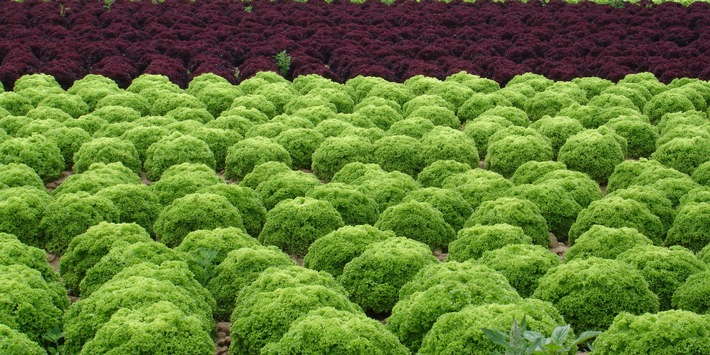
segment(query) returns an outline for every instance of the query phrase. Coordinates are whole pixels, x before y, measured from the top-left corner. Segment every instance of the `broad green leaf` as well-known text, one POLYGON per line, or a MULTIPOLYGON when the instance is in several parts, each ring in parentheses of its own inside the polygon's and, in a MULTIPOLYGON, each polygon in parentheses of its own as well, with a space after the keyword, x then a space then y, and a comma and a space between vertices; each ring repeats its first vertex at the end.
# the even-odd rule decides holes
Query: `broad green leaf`
POLYGON ((570 325, 566 325, 564 326, 559 326, 555 328, 551 336, 552 341, 557 344, 563 344, 566 340, 568 336, 570 328, 570 325))
POLYGON ((485 328, 481 328, 484 333, 489 339, 491 341, 495 344, 507 347, 510 345, 506 339, 507 337, 504 333, 498 330, 496 330, 485 328))

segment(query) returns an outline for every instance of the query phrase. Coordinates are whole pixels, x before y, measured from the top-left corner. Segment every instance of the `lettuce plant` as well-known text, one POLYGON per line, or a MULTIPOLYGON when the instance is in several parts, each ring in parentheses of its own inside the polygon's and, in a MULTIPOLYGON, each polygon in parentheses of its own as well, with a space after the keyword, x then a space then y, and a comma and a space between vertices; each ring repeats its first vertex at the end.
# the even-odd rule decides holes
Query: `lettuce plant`
POLYGON ((512 197, 502 197, 494 200, 483 202, 474 212, 465 224, 465 227, 473 227, 477 225, 494 225, 503 223, 522 228, 524 234, 532 239, 532 243, 543 246, 548 246, 550 241, 547 223, 541 213, 539 208, 531 201, 524 199, 512 197))
POLYGON ((671 298, 674 293, 685 281, 690 276, 705 271, 707 267, 704 262, 698 260, 690 250, 678 246, 674 246, 667 248, 647 245, 645 246, 638 246, 625 251, 617 256, 617 260, 629 263, 641 271, 644 278, 649 284, 649 289, 659 297, 660 306, 660 310, 666 310, 671 309, 671 298))
POLYGON ((473 262, 448 262, 429 265, 419 270, 412 280, 403 286, 399 293, 399 300, 392 310, 392 314, 388 319, 387 327, 398 337, 401 342, 413 351, 417 351, 421 345, 423 339, 437 320, 446 313, 459 311, 467 306, 491 303, 511 303, 521 300, 518 294, 501 274, 490 268, 473 262))
POLYGON ((312 167, 316 176, 323 180, 330 181, 335 174, 348 163, 356 162, 369 163, 373 161, 374 145, 369 141, 363 138, 352 136, 326 138, 318 147, 312 155, 312 167))
POLYGON ((0 265, 0 291, 3 295, 3 302, 4 306, 0 311, 0 318, 3 324, 17 331, 25 334, 31 341, 39 343, 43 342, 42 336, 54 328, 61 325, 61 315, 69 305, 69 301, 62 289, 61 283, 55 282, 46 282, 40 272, 23 265, 17 264, 15 265, 0 265))
POLYGON ((82 145, 74 156, 74 166, 73 168, 76 173, 81 173, 89 169, 90 166, 95 163, 103 163, 107 164, 111 163, 120 162, 126 167, 132 170, 136 175, 140 175, 142 166, 137 150, 130 141, 125 140, 118 138, 96 138, 82 145))
POLYGON ((639 314, 658 311, 659 305, 658 296, 651 291, 641 272, 636 269, 631 265, 621 261, 591 257, 583 260, 576 260, 551 268, 539 281, 539 285, 531 297, 552 303, 572 326, 575 329, 585 329, 592 330, 605 329, 610 325, 617 314, 624 312, 639 314))
POLYGON ((483 329, 507 329, 513 320, 525 317, 527 329, 543 334, 551 334, 559 324, 564 324, 565 320, 560 313, 552 304, 535 299, 526 299, 511 303, 504 304, 492 303, 468 306, 459 311, 445 314, 439 317, 425 337, 419 350, 420 354, 435 354, 447 352, 462 354, 489 354, 499 349, 497 344, 490 341, 483 329))
POLYGON ((79 286, 84 277, 89 269, 98 263, 102 257, 109 253, 114 242, 124 241, 129 243, 146 242, 153 242, 146 230, 136 224, 122 224, 102 222, 87 229, 87 231, 74 237, 69 244, 59 263, 59 272, 64 282, 65 287, 75 295, 79 295, 79 286))
POLYGON ((381 323, 360 314, 337 310, 331 307, 324 307, 313 310, 293 322, 280 340, 267 344, 262 350, 262 354, 278 354, 288 352, 305 353, 332 352, 345 353, 349 352, 393 354, 406 354, 410 353, 391 333, 387 331, 381 323))
POLYGON ((12 328, 4 324, 0 324, 0 351, 4 353, 23 355, 43 355, 47 353, 37 342, 31 340, 27 335, 12 328))
POLYGON ((60 177, 62 171, 65 165, 62 154, 56 143, 42 135, 34 134, 32 136, 24 138, 11 138, 0 143, 0 163, 5 164, 24 164, 32 168, 40 177, 45 183, 55 180, 60 177))
POLYGON ((449 243, 455 239, 455 230, 445 221, 443 213, 427 202, 421 202, 414 200, 406 202, 402 202, 396 205, 389 207, 383 211, 374 226, 379 229, 393 231, 397 236, 409 238, 426 244, 433 250, 439 249, 443 250, 447 248, 449 243))
POLYGON ((225 177, 232 179, 242 179, 257 166, 264 163, 273 161, 282 162, 290 167, 292 165, 292 161, 288 152, 284 147, 270 139, 262 137, 255 137, 253 138, 247 138, 237 143, 228 149, 225 162, 225 177))
POLYGON ((613 228, 600 225, 594 225, 576 239, 574 244, 566 252, 564 258, 565 262, 578 259, 585 259, 591 257, 614 259, 620 254, 628 250, 638 246, 652 246, 653 244, 650 239, 633 228, 625 227, 613 228))
POLYGON ((380 242, 373 243, 367 246, 363 252, 346 264, 341 275, 338 280, 350 295, 351 300, 358 304, 364 309, 379 313, 387 312, 396 304, 400 288, 414 277, 418 270, 430 264, 437 264, 437 260, 431 253, 430 249, 426 244, 402 237, 393 237, 380 242))
POLYGON ((25 244, 37 247, 44 247, 44 241, 40 234, 40 222, 44 216, 47 205, 52 201, 52 197, 45 190, 27 186, 0 189, 0 232, 12 234, 25 244))
POLYGON ((487 251, 497 249, 510 244, 532 244, 532 239, 524 233, 523 228, 503 223, 490 225, 476 225, 465 228, 458 231, 456 239, 451 242, 449 246, 449 252, 447 260, 461 262, 472 259, 475 260, 479 258, 487 251))
POLYGON ((219 320, 227 320, 234 309, 235 302, 238 293, 256 279, 260 273, 270 267, 284 267, 295 265, 294 261, 288 256, 275 247, 265 247, 254 245, 233 250, 228 252, 221 263, 214 268, 212 276, 206 286, 212 296, 218 302, 214 315, 219 320))
POLYGON ((163 209, 156 220, 153 229, 158 239, 164 244, 170 247, 175 247, 179 245, 187 234, 193 231, 203 229, 212 229, 222 227, 233 227, 244 229, 240 211, 230 203, 228 199, 220 195, 205 193, 193 193, 177 199, 163 209))
POLYGON ((582 172, 587 174, 594 180, 601 183, 606 183, 609 178, 618 164, 624 161, 625 157, 621 147, 613 136, 594 130, 586 130, 572 136, 566 141, 559 151, 558 160, 566 165, 568 169, 582 172))
POLYGON ((183 163, 202 163, 214 170, 216 163, 215 157, 208 144, 198 138, 188 135, 184 135, 177 132, 162 138, 158 141, 150 146, 146 152, 146 159, 144 165, 147 178, 152 181, 156 181, 160 179, 162 174, 171 166, 183 163))
POLYGON ((704 353, 710 350, 710 346, 706 340, 706 335, 710 328, 710 317, 683 310, 670 310, 662 312, 636 315, 624 312, 618 315, 608 329, 598 336, 594 343, 594 353, 601 354, 626 354, 638 352, 650 352, 657 351, 666 354, 704 353))
POLYGON ((478 259, 478 263, 485 265, 503 274, 509 282, 512 287, 523 297, 529 297, 537 287, 540 279, 551 268, 561 264, 557 255, 549 252, 549 249, 538 245, 524 244, 510 244, 493 250, 485 251, 482 256, 478 259))
POLYGON ((231 318, 231 327, 232 341, 230 347, 231 352, 241 352, 247 354, 259 354, 267 344, 279 341, 288 331, 293 322, 313 310, 324 307, 331 307, 337 310, 357 314, 362 314, 360 308, 349 301, 345 295, 325 286, 316 285, 280 288, 270 292, 262 292, 250 297, 239 298, 231 318))
POLYGON ((345 225, 356 225, 367 224, 374 225, 378 218, 379 214, 379 208, 376 201, 359 190, 355 186, 334 182, 323 184, 315 187, 306 193, 306 197, 310 197, 315 199, 329 202, 340 214, 345 225))
POLYGON ((665 240, 665 245, 680 245, 686 247, 694 252, 698 252, 710 243, 710 232, 707 227, 709 217, 708 213, 710 210, 710 203, 690 203, 681 207, 669 231, 665 240))
POLYGON ((438 160, 452 160, 467 164, 470 166, 477 166, 479 161, 479 154, 474 141, 462 132, 448 127, 438 126, 433 129, 424 135, 421 139, 422 148, 420 153, 422 157, 424 166, 430 165, 438 160))
POLYGON ((595 225, 601 225, 613 228, 627 227, 636 229, 641 233, 648 237, 655 245, 663 245, 664 233, 663 225, 658 217, 649 211, 645 205, 635 200, 618 197, 606 197, 606 198, 592 202, 588 207, 580 212, 576 220, 572 225, 569 232, 569 245, 574 245, 575 239, 595 225))

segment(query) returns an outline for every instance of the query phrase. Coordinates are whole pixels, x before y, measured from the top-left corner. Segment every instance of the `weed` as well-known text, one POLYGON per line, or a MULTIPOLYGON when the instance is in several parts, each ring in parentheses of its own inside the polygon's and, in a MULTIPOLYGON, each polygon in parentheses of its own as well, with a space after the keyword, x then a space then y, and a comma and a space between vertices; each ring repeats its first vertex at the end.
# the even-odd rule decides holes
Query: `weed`
POLYGON ((556 327, 549 338, 538 332, 526 330, 526 319, 524 315, 519 325, 515 318, 510 331, 507 335, 503 331, 484 328, 481 329, 490 341, 505 348, 505 355, 554 355, 570 353, 574 349, 580 344, 586 343, 600 334, 602 332, 596 331, 590 331, 584 332, 567 347, 563 344, 566 342, 570 329, 570 325, 560 326, 556 327))
POLYGON ((284 50, 274 56, 278 68, 280 73, 283 77, 287 77, 288 73, 289 73, 292 61, 292 57, 284 50))

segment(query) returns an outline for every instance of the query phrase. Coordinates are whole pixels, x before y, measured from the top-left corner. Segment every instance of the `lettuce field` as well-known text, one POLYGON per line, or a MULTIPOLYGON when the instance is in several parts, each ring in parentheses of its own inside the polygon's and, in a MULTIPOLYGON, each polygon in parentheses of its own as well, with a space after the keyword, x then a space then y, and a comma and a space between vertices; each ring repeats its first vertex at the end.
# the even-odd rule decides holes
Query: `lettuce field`
POLYGON ((705 2, 537 1, 254 1, 203 0, 127 1, 30 1, 0 2, 0 354, 206 354, 665 354, 710 354, 710 3, 705 2))

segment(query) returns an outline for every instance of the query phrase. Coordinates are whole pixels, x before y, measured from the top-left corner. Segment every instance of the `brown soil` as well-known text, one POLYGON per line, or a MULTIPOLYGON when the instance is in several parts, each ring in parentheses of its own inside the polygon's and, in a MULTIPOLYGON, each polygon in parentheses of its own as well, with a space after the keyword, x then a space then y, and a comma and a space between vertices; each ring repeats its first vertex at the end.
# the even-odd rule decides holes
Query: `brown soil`
POLYGON ((61 257, 57 255, 49 253, 46 254, 46 259, 47 261, 56 273, 59 274, 59 262, 61 257))
POLYGON ((217 336, 215 342, 216 346, 216 350, 215 355, 224 355, 229 354, 229 347, 231 343, 231 339, 230 334, 231 323, 227 322, 217 322, 217 336))
POLYGON ((45 186, 49 192, 53 191, 55 189, 70 176, 73 175, 73 171, 69 170, 64 170, 61 174, 60 178, 54 181, 45 184, 45 186))
POLYGON ((435 256, 439 261, 444 262, 448 255, 448 253, 445 253, 438 249, 433 252, 433 256, 435 256))
POLYGON ((303 266, 304 263, 303 262, 304 258, 296 255, 290 255, 291 259, 295 261, 299 266, 303 266))
POLYGON ((143 184, 147 185, 151 185, 152 183, 151 181, 147 179, 147 176, 145 171, 141 171, 141 180, 143 184))
POLYGON ((550 233, 550 241, 549 250, 557 255, 558 255, 559 259, 562 260, 568 248, 568 246, 561 242, 559 242, 554 234, 550 233))

